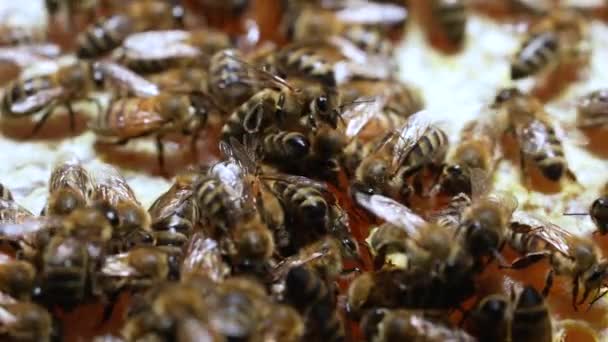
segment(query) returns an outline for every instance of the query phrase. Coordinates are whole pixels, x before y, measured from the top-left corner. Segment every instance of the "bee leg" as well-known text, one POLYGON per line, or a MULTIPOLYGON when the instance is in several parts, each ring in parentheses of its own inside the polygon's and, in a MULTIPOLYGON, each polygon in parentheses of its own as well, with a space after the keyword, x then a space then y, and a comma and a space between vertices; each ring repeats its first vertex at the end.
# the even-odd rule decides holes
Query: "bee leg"
POLYGON ((589 304, 587 309, 587 313, 595 303, 596 302, 602 298, 607 294, 608 294, 608 290, 604 290, 603 292, 599 293, 596 296, 589 304))
POLYGON ((545 281, 545 285, 542 291, 542 296, 546 298, 547 297, 549 293, 553 283, 554 272, 551 268, 547 274, 545 281))
POLYGON ((91 97, 87 98, 85 98, 84 101, 87 102, 93 103, 96 107, 97 113, 98 115, 102 113, 103 111, 102 106, 99 100, 95 98, 91 97))
POLYGON ((579 289, 579 277, 577 276, 573 278, 572 299, 572 306, 574 310, 574 311, 578 311, 577 304, 577 300, 579 289))
POLYGON ((35 124, 30 135, 30 137, 31 137, 35 136, 42 127, 47 120, 50 115, 54 110, 56 108, 56 104, 53 104, 44 111, 41 117, 35 124))
POLYGON ((163 136, 159 133, 156 137, 155 141, 157 152, 157 158, 160 171, 162 174, 166 174, 165 166, 164 149, 164 145, 162 141, 163 136))
POLYGON ((76 121, 75 123, 76 114, 70 102, 68 102, 65 104, 66 110, 67 108, 69 118, 70 130, 73 134, 74 133, 76 129, 76 121))
POLYGON ((547 252, 539 252, 529 253, 515 260, 509 265, 499 265, 499 268, 522 269, 542 260, 544 258, 548 256, 547 252))

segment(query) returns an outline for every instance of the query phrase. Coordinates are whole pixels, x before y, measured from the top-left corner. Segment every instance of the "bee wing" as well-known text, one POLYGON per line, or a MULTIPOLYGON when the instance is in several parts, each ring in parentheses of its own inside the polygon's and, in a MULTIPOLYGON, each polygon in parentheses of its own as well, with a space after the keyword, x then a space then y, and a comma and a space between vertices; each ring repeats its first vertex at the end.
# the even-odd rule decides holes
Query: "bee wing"
POLYGON ((389 25, 401 23, 407 19, 408 11, 402 6, 386 3, 362 2, 358 2, 348 6, 336 12, 337 19, 343 22, 353 24, 378 24, 389 25))
POLYGON ((57 99, 64 94, 64 89, 60 87, 55 88, 47 89, 38 91, 34 94, 27 97, 21 101, 16 102, 11 105, 11 111, 15 113, 27 113, 36 110, 36 111, 41 109, 48 104, 57 99))
POLYGON ((0 332, 5 331, 8 329, 4 326, 10 326, 18 322, 18 320, 16 316, 5 308, 3 305, 0 305, 0 332))
POLYGON ((289 270, 295 267, 302 265, 320 258, 324 256, 324 252, 315 252, 310 254, 305 257, 301 257, 300 255, 295 255, 288 257, 283 260, 272 270, 271 274, 273 283, 283 280, 286 276, 289 270))
POLYGON ((149 31, 132 34, 123 42, 123 51, 128 57, 136 59, 153 60, 180 57, 196 57, 201 55, 200 49, 187 43, 187 41, 191 36, 190 32, 181 30, 167 30, 165 31, 149 31))
POLYGON ((492 184, 491 183, 491 178, 489 173, 481 169, 475 168, 469 170, 470 174, 471 186, 471 193, 473 199, 477 199, 484 196, 488 194, 491 189, 492 184))
POLYGON ((215 281, 220 281, 227 277, 230 271, 229 267, 223 260, 221 251, 219 245, 214 239, 206 238, 201 234, 196 233, 192 238, 187 248, 182 265, 182 276, 186 276, 195 274, 208 276, 215 281))
POLYGON ((64 153, 57 158, 54 165, 49 182, 49 190, 51 191, 61 186, 65 186, 82 191, 83 195, 89 196, 92 191, 92 185, 90 176, 78 157, 74 154, 70 153, 64 153))
POLYGON ((347 122, 345 134, 349 138, 355 136, 366 126, 368 122, 380 113, 385 101, 382 99, 377 97, 371 100, 363 100, 362 102, 354 101, 354 105, 348 107, 342 114, 343 119, 347 122))
POLYGON ((100 271, 102 275, 114 277, 125 277, 136 276, 140 273, 128 263, 129 252, 125 252, 127 253, 122 253, 105 257, 104 262, 100 271))
POLYGON ((509 214, 509 216, 514 213, 518 206, 518 201, 516 197, 512 193, 504 191, 498 191, 488 195, 488 200, 489 200, 495 203, 500 204, 500 206, 504 212, 509 214))
POLYGON ((393 149, 395 151, 393 161, 393 165, 400 165, 403 159, 408 155, 412 148, 414 148, 430 127, 432 123, 427 119, 428 113, 424 110, 416 113, 409 117, 406 122, 398 132, 397 140, 393 149))
POLYGON ((275 173, 276 174, 262 175, 260 178, 271 181, 283 181, 287 183, 294 184, 298 184, 313 187, 322 193, 328 198, 334 198, 331 192, 326 184, 303 176, 293 175, 289 174, 275 173))
POLYGON ((415 232, 420 228, 427 225, 427 221, 400 203, 390 198, 380 195, 369 195, 361 193, 356 193, 355 197, 358 204, 362 206, 378 217, 405 230, 410 236, 414 236, 415 232))
POLYGON ((60 50, 58 46, 53 44, 37 44, 33 45, 29 45, 12 47, 4 47, 0 48, 0 62, 6 62, 11 63, 23 68, 33 65, 37 63, 49 61, 50 58, 56 57, 60 54, 60 50))
POLYGON ((286 88, 292 90, 296 89, 284 79, 265 70, 261 67, 251 64, 238 57, 230 53, 224 52, 228 58, 229 58, 240 64, 244 69, 248 71, 249 79, 243 77, 240 81, 245 83, 262 85, 266 85, 269 87, 273 87, 286 88))
POLYGON ((23 222, 28 219, 35 216, 28 210, 12 200, 0 199, 0 223, 14 223, 18 224, 23 222))
POLYGON ((158 222, 174 214, 178 208, 191 199, 193 195, 193 187, 183 188, 178 187, 177 184, 173 184, 169 190, 158 197, 151 205, 148 210, 153 222, 158 222))
POLYGON ((106 201, 111 204, 115 204, 118 202, 126 200, 139 204, 132 189, 128 184, 126 180, 118 171, 118 170, 111 166, 103 163, 93 170, 94 188, 95 186, 93 195, 94 200, 106 201))
POLYGON ((567 256, 571 255, 568 240, 576 237, 571 233, 555 224, 554 224, 535 215, 518 210, 514 212, 511 221, 512 224, 521 225, 531 228, 527 234, 532 234, 544 241, 557 251, 567 256))
POLYGON ((132 94, 139 97, 151 97, 159 94, 159 90, 158 86, 135 73, 129 69, 120 65, 119 64, 107 61, 102 61, 97 64, 99 68, 103 73, 112 83, 117 84, 119 88, 127 90, 129 94, 132 94))

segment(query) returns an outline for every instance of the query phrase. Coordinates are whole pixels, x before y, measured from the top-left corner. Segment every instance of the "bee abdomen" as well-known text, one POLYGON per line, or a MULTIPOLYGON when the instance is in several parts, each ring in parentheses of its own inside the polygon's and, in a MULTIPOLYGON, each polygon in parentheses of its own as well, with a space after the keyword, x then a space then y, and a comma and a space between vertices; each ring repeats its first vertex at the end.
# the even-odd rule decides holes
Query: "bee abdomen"
POLYGON ((423 135, 406 158, 402 166, 413 168, 437 161, 441 160, 445 157, 448 141, 448 137, 444 131, 436 127, 432 127, 423 135))
POLYGON ((298 132, 292 132, 280 131, 282 132, 270 133, 264 137, 263 144, 264 154, 266 158, 277 160, 284 160, 288 158, 301 158, 309 154, 310 146, 310 141, 306 136, 298 132))
POLYGON ((326 303, 314 305, 308 315, 308 320, 312 322, 316 331, 314 333, 318 334, 322 341, 345 341, 344 328, 343 324, 333 307, 326 303))
POLYGON ((128 17, 121 15, 115 15, 95 23, 90 27, 79 35, 77 39, 78 48, 77 53, 78 57, 83 58, 95 58, 100 57, 111 51, 119 46, 127 36, 131 30, 131 23, 128 17))
POLYGON ((555 58, 558 52, 559 46, 558 38, 556 34, 552 32, 545 32, 532 37, 527 41, 523 45, 517 54, 514 61, 511 66, 511 78, 515 80, 533 75, 541 70, 551 62, 551 60, 555 58))
POLYGON ((332 302, 326 285, 320 277, 312 271, 302 266, 297 266, 290 269, 285 280, 285 287, 286 291, 285 295, 288 301, 295 307, 302 312, 309 308, 313 307, 319 304, 329 304, 325 302, 332 302))

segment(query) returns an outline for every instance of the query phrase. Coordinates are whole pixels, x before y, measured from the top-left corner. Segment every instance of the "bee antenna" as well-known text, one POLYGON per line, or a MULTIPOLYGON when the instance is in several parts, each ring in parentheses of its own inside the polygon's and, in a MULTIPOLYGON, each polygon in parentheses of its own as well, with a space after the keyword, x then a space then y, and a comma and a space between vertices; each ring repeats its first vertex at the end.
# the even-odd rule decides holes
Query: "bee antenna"
POLYGON ((563 215, 566 216, 587 216, 590 214, 588 213, 575 213, 577 212, 572 213, 564 212, 563 215))

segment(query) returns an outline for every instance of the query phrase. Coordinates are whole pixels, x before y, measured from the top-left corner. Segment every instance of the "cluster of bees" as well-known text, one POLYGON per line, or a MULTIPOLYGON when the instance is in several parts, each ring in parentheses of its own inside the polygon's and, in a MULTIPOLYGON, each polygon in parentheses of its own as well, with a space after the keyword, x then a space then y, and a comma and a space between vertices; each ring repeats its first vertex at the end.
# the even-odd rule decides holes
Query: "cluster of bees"
MULTIPOLYGON (((123 144, 133 140, 154 138, 161 172, 165 172, 165 138, 188 137, 193 154, 197 157, 200 137, 219 135, 220 160, 209 165, 197 165, 177 173, 170 188, 145 209, 120 173, 109 165, 90 170, 74 157, 59 159, 50 176, 47 201, 39 216, 18 205, 8 187, 0 186, 0 240, 3 253, 0 264, 0 335, 4 341, 61 341, 63 332, 54 310, 71 310, 83 303, 98 301, 104 304, 104 320, 111 318, 118 295, 130 293, 130 304, 118 337, 98 336, 97 341, 300 341, 337 341, 363 339, 371 341, 552 341, 556 327, 545 301, 557 276, 572 283, 572 308, 594 304, 606 294, 608 263, 591 237, 577 236, 549 221, 519 208, 514 194, 492 190, 492 179, 508 138, 516 141, 523 182, 529 187, 532 167, 550 182, 582 188, 568 165, 557 128, 544 108, 542 84, 565 67, 584 65, 590 54, 583 14, 570 8, 531 8, 527 1, 509 1, 515 12, 531 15, 528 33, 511 62, 511 79, 535 79, 537 87, 527 92, 516 87, 499 88, 480 116, 466 125, 454 146, 440 124, 430 120, 419 90, 395 78, 393 33, 405 24, 409 9, 398 1, 287 1, 275 4, 283 11, 279 29, 286 44, 263 42, 255 25, 235 35, 199 24, 182 1, 145 0, 128 2, 47 0, 48 18, 105 12, 78 33, 73 43, 77 61, 48 74, 14 80, 3 87, 0 111, 2 121, 26 121, 37 115, 30 134, 35 137, 60 106, 66 109, 72 131, 76 124, 75 103, 90 102, 93 114, 88 127, 100 141, 123 144), (522 269, 546 259, 550 265, 543 290, 527 285, 506 294, 479 296, 477 278, 491 262, 508 269, 522 269), (364 230, 365 241, 356 240, 353 221, 380 220, 364 230), (501 252, 507 245, 520 256, 508 262, 501 252), (459 327, 451 319, 453 309, 465 312, 459 327), (110 103, 101 103, 96 92, 110 93, 110 103), (462 304, 476 296, 476 305, 465 309, 462 304)), ((468 4, 457 0, 425 1, 430 20, 429 38, 458 51, 465 47, 468 4)), ((47 44, 46 33, 21 27, 2 28, 0 58, 12 62, 56 60, 61 50, 47 44)), ((608 114, 608 90, 597 90, 578 101, 578 126, 582 129, 604 125, 608 114)), ((237 19, 246 14, 250 1, 198 1, 198 5, 237 19)), ((608 190, 580 215, 589 215, 602 235, 608 231, 608 190)))

